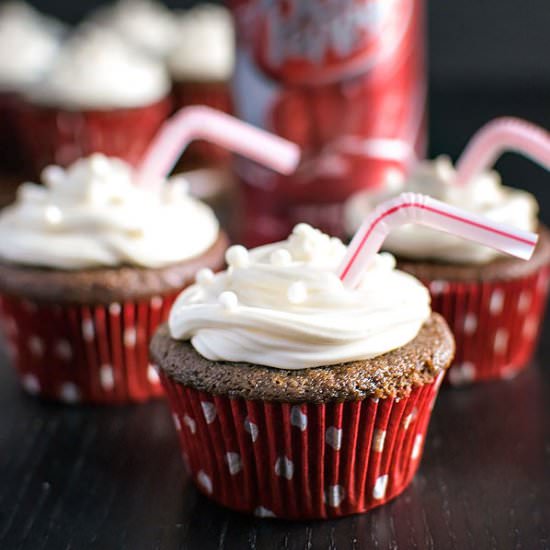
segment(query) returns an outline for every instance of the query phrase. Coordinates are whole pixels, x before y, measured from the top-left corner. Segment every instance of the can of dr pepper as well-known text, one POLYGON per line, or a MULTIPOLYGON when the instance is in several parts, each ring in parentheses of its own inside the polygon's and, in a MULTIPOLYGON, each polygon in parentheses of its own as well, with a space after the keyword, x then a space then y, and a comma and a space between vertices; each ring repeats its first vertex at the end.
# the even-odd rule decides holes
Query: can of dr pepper
POLYGON ((242 239, 250 246, 285 238, 295 223, 305 221, 331 234, 343 235, 343 204, 350 195, 364 188, 382 185, 389 177, 400 176, 416 156, 424 154, 426 85, 424 51, 424 0, 231 0, 230 4, 235 15, 238 39, 237 65, 233 83, 236 114, 247 121, 298 143, 303 150, 303 162, 293 176, 281 176, 243 159, 238 159, 236 169, 242 182, 245 208, 242 239))

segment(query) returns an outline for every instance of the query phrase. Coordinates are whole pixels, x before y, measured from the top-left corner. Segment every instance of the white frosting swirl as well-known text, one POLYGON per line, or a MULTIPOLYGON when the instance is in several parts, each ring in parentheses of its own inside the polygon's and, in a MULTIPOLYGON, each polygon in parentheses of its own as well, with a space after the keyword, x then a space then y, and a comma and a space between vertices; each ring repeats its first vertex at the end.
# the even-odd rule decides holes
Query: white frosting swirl
POLYGON ((286 241, 248 251, 240 246, 231 247, 225 255, 230 269, 215 276, 209 269, 199 272, 196 283, 181 294, 172 308, 169 320, 171 337, 182 340, 190 339, 195 349, 207 359, 245 362, 287 369, 301 369, 371 358, 401 347, 413 339, 430 314, 429 295, 424 286, 412 276, 396 270, 393 256, 381 253, 366 272, 358 288, 353 290, 345 288, 334 272, 345 254, 346 248, 339 239, 329 237, 305 224, 299 224, 286 241))
POLYGON ((54 20, 43 16, 23 2, 8 2, 0 7, 0 89, 6 91, 21 91, 39 79, 45 73, 52 63, 58 51, 62 34, 62 26, 54 20))
POLYGON ((224 7, 211 4, 203 4, 182 13, 178 21, 179 27, 177 35, 177 40, 169 58, 169 67, 176 80, 217 81, 228 80, 232 75, 235 62, 235 40, 233 22, 230 12, 224 7))
POLYGON ((161 62, 154 60, 143 54, 111 32, 97 27, 85 27, 67 42, 51 69, 41 83, 28 95, 33 101, 68 108, 98 109, 129 108, 147 105, 162 99, 169 93, 170 81, 165 68, 161 62))
POLYGON ((66 170, 56 166, 47 167, 42 174, 43 186, 25 182, 19 189, 16 202, 0 212, 0 259, 19 264, 64 269, 76 269, 127 264, 153 268, 167 266, 199 255, 215 244, 219 231, 218 223, 210 208, 187 194, 187 190, 180 180, 173 179, 156 190, 139 187, 133 180, 132 168, 121 160, 95 154, 77 161, 66 170))
POLYGON ((150 0, 120 0, 115 3, 99 9, 90 20, 108 28, 114 31, 126 40, 151 55, 162 57, 166 56, 172 47, 176 38, 177 26, 173 13, 161 3, 150 0))
MULTIPOLYGON (((494 221, 510 225, 528 231, 535 231, 538 224, 537 220, 538 206, 534 197, 527 192, 503 186, 497 172, 493 171, 482 173, 462 186, 455 183, 456 172, 448 157, 442 156, 433 161, 421 162, 405 180, 389 182, 383 191, 363 191, 353 196, 349 201, 346 208, 346 225, 350 235, 354 233, 365 218, 378 204, 405 191, 429 195, 444 202, 485 216, 494 221)), ((454 263, 481 264, 489 262, 501 255, 498 251, 448 233, 443 233, 418 225, 408 224, 393 230, 384 242, 384 248, 399 256, 414 259, 438 260, 454 263)))

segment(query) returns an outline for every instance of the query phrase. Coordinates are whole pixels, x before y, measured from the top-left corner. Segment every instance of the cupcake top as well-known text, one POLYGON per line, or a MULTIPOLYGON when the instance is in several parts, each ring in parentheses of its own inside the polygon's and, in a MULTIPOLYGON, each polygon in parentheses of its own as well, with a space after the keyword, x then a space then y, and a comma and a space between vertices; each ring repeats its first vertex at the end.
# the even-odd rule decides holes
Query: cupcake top
MULTIPOLYGON (((432 161, 421 162, 406 179, 398 182, 390 182, 383 191, 362 191, 351 198, 346 208, 346 225, 350 234, 354 233, 369 213, 380 203, 405 191, 426 194, 444 202, 485 216, 492 220, 529 231, 535 231, 537 227, 538 204, 533 196, 527 192, 503 186, 500 177, 496 171, 484 172, 463 185, 455 184, 456 172, 449 158, 442 156, 432 161)), ((394 229, 385 240, 384 248, 400 257, 417 260, 431 260, 459 264, 484 264, 503 256, 500 252, 447 233, 436 233, 432 230, 423 226, 410 224, 394 229)))
POLYGON ((168 181, 154 190, 135 185, 133 169, 121 160, 96 154, 77 161, 67 169, 56 166, 47 167, 42 174, 43 185, 25 183, 19 187, 16 203, 0 212, 0 260, 21 265, 68 270, 128 265, 155 268, 171 265, 197 256, 209 249, 218 240, 219 224, 210 208, 187 194, 186 186, 179 180, 168 181))
POLYGON ((177 39, 169 57, 169 67, 171 72, 176 80, 215 81, 222 81, 227 80, 232 76, 235 60, 235 40, 233 22, 230 12, 224 7, 211 4, 203 4, 182 13, 179 17, 177 39))
POLYGON ((209 270, 199 272, 196 284, 184 291, 175 302, 169 318, 169 327, 172 339, 190 340, 197 353, 212 361, 242 362, 284 369, 300 369, 337 364, 376 357, 398 348, 413 340, 431 313, 429 295, 424 286, 412 276, 396 270, 393 256, 381 253, 366 272, 358 288, 351 290, 344 287, 335 272, 346 251, 345 245, 338 239, 332 238, 305 224, 298 224, 287 240, 248 251, 240 246, 231 247, 226 253, 229 270, 215 275, 209 270))
POLYGON ((170 81, 163 64, 146 56, 109 31, 89 26, 81 29, 66 43, 54 64, 40 83, 28 96, 32 101, 43 104, 76 109, 110 109, 139 107, 159 101, 169 93, 170 81))
POLYGON ((39 79, 47 71, 59 49, 62 32, 62 26, 54 20, 43 16, 23 2, 8 2, 0 6, 0 90, 7 91, 21 91, 39 79))
POLYGON ((166 55, 174 44, 177 28, 173 13, 161 3, 149 0, 120 0, 115 3, 100 9, 92 16, 91 20, 114 31, 126 40, 141 49, 147 54, 162 57, 166 55))

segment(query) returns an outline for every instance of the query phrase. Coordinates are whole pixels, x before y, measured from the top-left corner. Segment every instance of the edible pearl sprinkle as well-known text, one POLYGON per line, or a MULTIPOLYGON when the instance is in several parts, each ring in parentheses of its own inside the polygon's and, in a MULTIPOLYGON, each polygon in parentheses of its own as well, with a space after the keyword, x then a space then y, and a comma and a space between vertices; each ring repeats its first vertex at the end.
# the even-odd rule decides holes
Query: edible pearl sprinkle
POLYGON ((292 257, 289 251, 285 249, 280 249, 273 252, 270 257, 270 261, 272 265, 282 267, 289 266, 292 262, 292 257))
POLYGON ((227 264, 232 267, 239 268, 245 268, 249 266, 250 262, 249 258, 249 254, 246 248, 240 245, 234 245, 227 249, 225 257, 227 264))
POLYGON ((307 300, 308 294, 306 285, 302 282, 296 282, 291 284, 287 292, 287 297, 290 303, 297 304, 303 303, 307 300))
POLYGON ((221 306, 227 311, 235 311, 238 307, 238 299, 237 295, 233 292, 229 291, 225 291, 219 295, 218 300, 221 306))
POLYGON ((199 285, 206 286, 211 284, 214 280, 214 274, 212 270, 208 268, 203 268, 198 271, 196 275, 196 281, 199 285))

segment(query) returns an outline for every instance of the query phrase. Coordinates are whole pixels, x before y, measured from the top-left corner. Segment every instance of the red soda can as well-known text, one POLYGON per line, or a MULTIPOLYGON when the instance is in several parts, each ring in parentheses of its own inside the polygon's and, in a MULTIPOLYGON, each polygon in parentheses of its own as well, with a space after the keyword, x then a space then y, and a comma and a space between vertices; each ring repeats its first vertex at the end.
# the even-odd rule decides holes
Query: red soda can
POLYGON ((285 238, 295 223, 305 221, 333 235, 343 235, 343 205, 348 197, 361 189, 381 185, 387 178, 403 172, 415 157, 424 153, 426 88, 424 49, 424 0, 232 0, 230 4, 236 19, 238 42, 237 64, 233 85, 236 114, 244 120, 278 134, 299 144, 303 152, 303 162, 293 176, 281 176, 243 159, 238 160, 236 168, 243 185, 245 210, 242 239, 250 246, 285 238))

